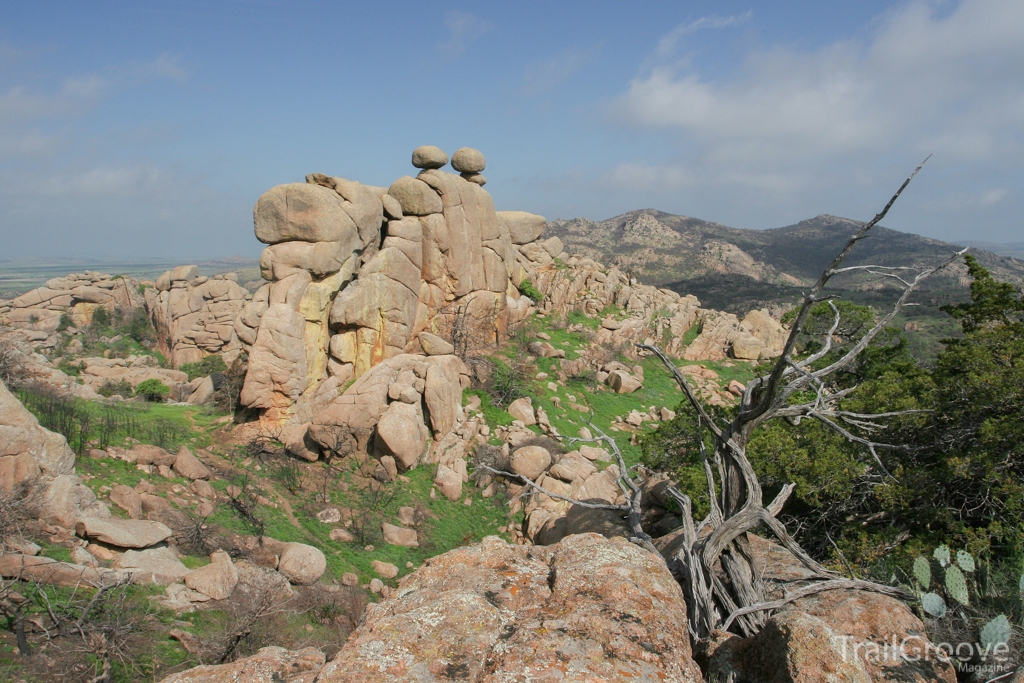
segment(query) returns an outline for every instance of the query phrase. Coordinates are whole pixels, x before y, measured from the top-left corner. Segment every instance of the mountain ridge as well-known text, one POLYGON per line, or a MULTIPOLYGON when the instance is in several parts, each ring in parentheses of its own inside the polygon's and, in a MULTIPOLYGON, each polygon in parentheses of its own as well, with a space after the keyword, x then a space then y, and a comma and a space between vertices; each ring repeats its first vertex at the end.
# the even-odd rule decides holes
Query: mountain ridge
MULTIPOLYGON (((788 226, 763 230, 742 229, 688 216, 678 216, 650 208, 631 211, 600 222, 582 218, 549 221, 546 234, 559 237, 570 250, 624 269, 645 283, 663 286, 677 282, 720 275, 742 275, 767 284, 789 287, 810 285, 863 222, 824 213, 788 226)), ((939 262, 962 248, 956 244, 879 226, 852 251, 847 265, 919 268, 939 262)), ((1024 261, 984 250, 971 250, 996 278, 1024 285, 1024 261)), ((930 287, 962 286, 968 282, 963 263, 954 263, 930 283, 930 287)), ((845 288, 878 289, 878 278, 848 273, 836 281, 845 288)))

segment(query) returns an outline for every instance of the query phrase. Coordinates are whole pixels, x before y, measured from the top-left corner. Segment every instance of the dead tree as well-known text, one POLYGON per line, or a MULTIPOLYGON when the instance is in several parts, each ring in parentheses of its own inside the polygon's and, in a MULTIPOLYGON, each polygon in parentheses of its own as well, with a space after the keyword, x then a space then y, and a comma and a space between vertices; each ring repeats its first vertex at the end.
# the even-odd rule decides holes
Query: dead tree
POLYGON ((815 419, 849 440, 867 447, 881 472, 889 475, 877 451, 899 447, 874 441, 869 436, 885 419, 906 413, 863 414, 843 410, 843 400, 857 388, 839 388, 833 381, 838 372, 848 367, 894 319, 923 280, 949 264, 964 252, 955 253, 946 261, 908 276, 903 273, 914 269, 873 266, 840 267, 856 244, 883 218, 923 165, 923 161, 900 187, 883 209, 853 235, 802 299, 781 355, 768 373, 751 381, 742 396, 737 414, 728 424, 719 424, 700 403, 681 371, 654 345, 637 345, 664 361, 697 416, 698 440, 712 508, 707 518, 695 525, 688 496, 672 488, 671 493, 684 511, 684 543, 672 559, 672 568, 679 578, 688 602, 691 634, 704 639, 714 630, 735 627, 743 634, 755 634, 763 625, 765 612, 807 595, 836 588, 859 588, 904 597, 899 590, 869 582, 841 579, 803 551, 776 516, 793 488, 787 486, 775 501, 765 506, 761 486, 745 451, 756 429, 770 419, 815 419), (890 310, 852 346, 834 358, 829 357, 833 335, 840 322, 839 310, 822 291, 836 273, 864 271, 896 280, 903 290, 890 310), (765 528, 812 572, 816 580, 780 600, 767 601, 751 555, 746 533, 758 528, 765 528), (822 349, 800 360, 795 356, 796 344, 813 306, 827 300, 834 314, 833 326, 824 336, 822 349), (703 429, 713 438, 714 450, 709 456, 705 449, 703 429))
MULTIPOLYGON (((747 636, 757 633, 765 623, 765 613, 805 596, 832 589, 861 589, 907 599, 912 597, 901 589, 865 581, 841 578, 807 555, 777 517, 795 485, 788 485, 766 506, 759 480, 745 452, 755 430, 770 419, 816 419, 845 438, 868 448, 881 473, 890 477, 877 451, 899 447, 877 442, 869 437, 887 419, 907 412, 864 414, 844 410, 841 402, 857 388, 839 388, 834 381, 838 372, 848 367, 894 319, 923 280, 949 264, 964 252, 958 252, 942 263, 910 275, 902 274, 915 269, 874 266, 840 267, 855 245, 883 218, 925 162, 921 162, 879 213, 856 232, 802 299, 783 351, 768 373, 751 381, 744 392, 735 419, 722 425, 704 408, 682 373, 656 345, 637 344, 638 348, 661 358, 697 415, 698 443, 711 506, 708 516, 699 522, 693 519, 690 497, 671 486, 668 490, 680 507, 683 524, 683 544, 667 563, 682 587, 687 603, 691 637, 703 641, 715 630, 733 630, 747 636), (829 357, 833 335, 841 322, 839 310, 822 291, 836 273, 863 271, 897 280, 903 290, 889 312, 838 358, 829 357), (775 537, 813 574, 813 580, 777 600, 768 601, 746 534, 761 528, 775 537), (830 330, 824 336, 822 349, 804 358, 796 357, 796 344, 813 306, 828 301, 835 316, 830 330), (705 429, 714 442, 710 455, 704 444, 705 429)), ((621 505, 577 501, 546 490, 521 476, 484 468, 496 474, 519 480, 528 490, 585 507, 617 510, 626 517, 634 541, 657 555, 658 551, 640 524, 641 492, 613 439, 591 424, 590 429, 614 451, 620 470, 619 485, 627 502, 621 505)))

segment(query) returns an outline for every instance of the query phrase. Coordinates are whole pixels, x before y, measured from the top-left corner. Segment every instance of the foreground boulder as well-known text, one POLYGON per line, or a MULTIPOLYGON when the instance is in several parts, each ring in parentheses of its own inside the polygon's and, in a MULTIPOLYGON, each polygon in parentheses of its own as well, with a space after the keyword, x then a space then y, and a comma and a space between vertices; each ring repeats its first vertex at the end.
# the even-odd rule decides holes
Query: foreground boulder
POLYGON ((280 647, 266 647, 259 650, 256 654, 225 665, 201 666, 167 677, 160 683, 225 683, 229 681, 233 683, 312 683, 325 662, 325 655, 311 646, 294 652, 280 647))
POLYGON ((701 673, 692 660, 686 624, 686 608, 680 588, 661 561, 624 540, 588 534, 570 537, 557 545, 539 549, 510 545, 495 537, 433 558, 402 581, 394 597, 369 608, 361 625, 332 662, 324 666, 317 683, 346 683, 452 679, 467 681, 528 680, 562 680, 701 681, 701 673))

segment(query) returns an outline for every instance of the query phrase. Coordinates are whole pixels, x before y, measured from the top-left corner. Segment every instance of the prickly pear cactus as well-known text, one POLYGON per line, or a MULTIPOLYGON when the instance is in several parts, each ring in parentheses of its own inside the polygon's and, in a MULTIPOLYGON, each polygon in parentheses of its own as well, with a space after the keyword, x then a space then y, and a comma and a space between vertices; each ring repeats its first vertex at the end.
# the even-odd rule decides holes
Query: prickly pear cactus
POLYGON ((923 557, 917 557, 914 562, 913 567, 913 575, 925 591, 929 588, 931 581, 931 570, 930 565, 927 559, 923 557))
POLYGON ((975 569, 975 562, 973 556, 969 553, 963 550, 958 550, 956 556, 956 562, 960 569, 966 572, 973 572, 975 569))
POLYGON ((933 555, 935 559, 939 562, 940 566, 945 567, 950 563, 950 549, 945 545, 941 545, 934 550, 933 555))
POLYGON ((968 589, 965 577, 957 566, 951 565, 946 569, 945 584, 948 594, 963 605, 969 605, 968 589))
POLYGON ((983 647, 990 648, 994 648, 998 645, 1004 645, 1008 643, 1011 635, 1011 627, 1006 615, 1000 614, 984 626, 980 633, 980 643, 983 647))
POLYGON ((946 606, 945 602, 941 596, 932 592, 924 594, 921 598, 922 607, 926 613, 937 618, 943 617, 946 613, 946 606))
POLYGON ((1024 574, 1023 572, 1019 580, 1019 588, 1021 593, 1024 594, 1024 574))

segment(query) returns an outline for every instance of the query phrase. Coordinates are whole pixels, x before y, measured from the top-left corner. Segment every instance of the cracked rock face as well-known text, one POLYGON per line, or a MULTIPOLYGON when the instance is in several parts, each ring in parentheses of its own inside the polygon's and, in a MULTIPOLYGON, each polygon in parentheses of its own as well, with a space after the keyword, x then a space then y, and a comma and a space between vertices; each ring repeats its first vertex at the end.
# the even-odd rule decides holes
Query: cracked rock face
POLYGON ((530 548, 510 545, 494 537, 428 560, 423 567, 404 579, 391 599, 370 607, 362 624, 333 661, 326 665, 317 680, 322 683, 344 683, 425 680, 501 681, 616 680, 675 682, 702 680, 699 669, 692 659, 686 625, 686 608, 680 588, 661 561, 624 540, 585 534, 571 537, 554 546, 530 548))
MULTIPOLYGON (((530 306, 513 284, 513 272, 519 268, 507 222, 498 218, 490 195, 477 183, 437 169, 448 162, 443 150, 426 146, 414 152, 413 163, 423 169, 417 177, 403 176, 386 189, 314 173, 306 181, 273 187, 260 198, 254 210, 255 236, 269 245, 261 258, 261 271, 268 284, 257 291, 234 321, 233 333, 249 356, 249 367, 241 397, 242 403, 262 411, 261 421, 273 425, 308 424, 338 397, 337 389, 389 359, 404 354, 441 354, 438 334, 459 311, 467 320, 485 321, 480 332, 495 339, 510 323, 525 318, 530 306)), ((447 433, 453 425, 452 409, 439 406, 455 398, 454 393, 428 380, 425 399, 430 409, 430 431, 447 433)), ((483 168, 483 154, 467 148, 459 153, 466 168, 483 168)), ((544 219, 533 216, 519 233, 540 232, 544 219)))
POLYGON ((145 289, 145 304, 157 334, 159 348, 168 355, 174 366, 201 361, 208 354, 224 354, 228 364, 238 355, 240 344, 233 330, 233 323, 250 297, 248 292, 236 282, 234 274, 221 274, 209 278, 200 276, 196 265, 178 266, 164 273, 157 279, 155 287, 145 289))

